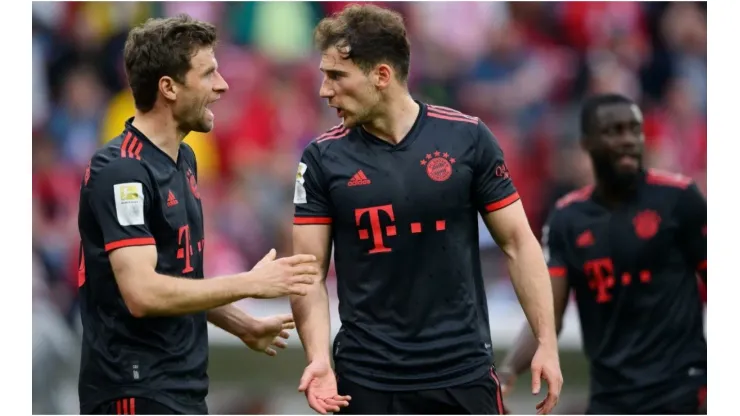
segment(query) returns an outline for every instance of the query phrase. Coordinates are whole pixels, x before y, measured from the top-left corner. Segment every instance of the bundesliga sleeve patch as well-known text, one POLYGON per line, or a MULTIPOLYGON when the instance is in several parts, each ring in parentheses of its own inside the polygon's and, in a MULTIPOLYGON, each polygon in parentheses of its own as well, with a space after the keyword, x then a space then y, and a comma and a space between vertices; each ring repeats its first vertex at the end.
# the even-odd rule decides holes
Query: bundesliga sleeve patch
POLYGON ((121 226, 144 225, 144 197, 142 183, 124 183, 114 185, 114 192, 116 211, 118 221, 121 226))
POLYGON ((306 192, 304 185, 305 182, 304 175, 307 170, 307 165, 301 162, 298 166, 298 169, 296 175, 295 187, 294 194, 294 198, 293 202, 296 204, 303 204, 307 203, 306 192))

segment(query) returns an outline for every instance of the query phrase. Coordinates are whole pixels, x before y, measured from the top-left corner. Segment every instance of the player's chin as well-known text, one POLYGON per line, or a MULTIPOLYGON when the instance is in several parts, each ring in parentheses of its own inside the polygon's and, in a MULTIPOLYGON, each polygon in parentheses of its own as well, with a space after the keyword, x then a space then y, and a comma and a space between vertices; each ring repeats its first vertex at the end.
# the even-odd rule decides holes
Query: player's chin
POLYGON ((358 124, 357 123, 356 119, 350 116, 345 115, 342 119, 342 125, 346 128, 350 129, 356 126, 358 124))
POLYGON ((202 118, 199 122, 195 124, 195 127, 191 130, 202 133, 207 133, 211 131, 213 129, 214 125, 214 121, 211 117, 211 119, 206 118, 202 118))

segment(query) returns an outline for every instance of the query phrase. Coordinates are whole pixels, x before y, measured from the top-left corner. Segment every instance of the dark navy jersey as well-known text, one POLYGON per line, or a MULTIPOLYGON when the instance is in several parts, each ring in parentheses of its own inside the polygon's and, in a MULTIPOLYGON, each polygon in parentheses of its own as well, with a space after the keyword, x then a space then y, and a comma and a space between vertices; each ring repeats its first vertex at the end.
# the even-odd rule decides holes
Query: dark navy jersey
POLYGON ((203 221, 201 204, 197 186, 197 168, 194 153, 187 144, 180 144, 178 160, 174 161, 131 125, 131 118, 121 135, 109 142, 94 154, 81 184, 78 222, 81 241, 79 284, 83 333, 79 393, 82 413, 88 413, 102 402, 122 397, 143 397, 153 399, 181 412, 206 412, 205 397, 208 389, 207 364, 208 345, 206 312, 182 316, 134 318, 126 307, 116 282, 108 256, 111 251, 122 247, 142 245, 156 245, 157 255, 156 271, 161 274, 196 279, 203 279, 203 221))
POLYGON ((302 156, 297 175, 295 193, 295 224, 331 224, 338 286, 339 310, 342 326, 334 342, 334 357, 337 374, 369 387, 384 390, 406 390, 452 386, 474 380, 489 370, 493 358, 486 298, 478 245, 478 215, 508 206, 519 198, 506 167, 501 149, 489 129, 478 119, 450 109, 420 103, 420 113, 412 129, 400 143, 394 145, 375 137, 360 127, 348 129, 340 125, 330 130, 307 146, 302 156))
POLYGON ((680 386, 706 384, 706 343, 703 327, 703 307, 697 283, 697 271, 706 268, 706 234, 707 206, 705 198, 691 180, 679 175, 650 170, 640 176, 640 183, 633 198, 614 210, 606 209, 590 186, 562 197, 551 214, 542 236, 552 278, 566 278, 575 295, 580 318, 584 349, 590 364, 592 401, 611 402, 636 411, 649 412, 656 396, 680 386))

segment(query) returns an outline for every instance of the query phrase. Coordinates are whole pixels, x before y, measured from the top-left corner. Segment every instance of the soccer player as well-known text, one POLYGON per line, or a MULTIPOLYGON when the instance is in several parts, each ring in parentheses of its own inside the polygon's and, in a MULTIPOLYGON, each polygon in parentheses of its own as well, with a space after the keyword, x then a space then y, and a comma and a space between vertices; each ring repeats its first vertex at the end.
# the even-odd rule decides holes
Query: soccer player
POLYGON ((488 311, 478 245, 478 213, 482 214, 489 230, 506 255, 512 280, 539 344, 536 367, 551 387, 541 409, 548 413, 556 403, 562 382, 554 328, 551 290, 542 251, 531 230, 500 149, 491 131, 475 116, 413 100, 408 90, 410 49, 401 15, 372 5, 353 5, 319 23, 314 35, 322 54, 320 69, 325 76, 319 92, 343 121, 306 146, 299 164, 295 187, 294 251, 314 254, 325 279, 333 243, 338 286, 339 309, 342 325, 332 347, 336 376, 331 367, 329 303, 325 283, 313 286, 305 297, 292 297, 292 308, 308 362, 298 389, 305 392, 309 404, 316 412, 338 411, 349 414, 428 413, 501 414, 503 405, 493 361, 488 311))
POLYGON ((210 132, 215 118, 208 106, 229 88, 219 73, 215 56, 216 32, 214 26, 182 16, 163 20, 151 20, 130 32, 124 51, 125 67, 136 106, 135 116, 126 123, 123 133, 94 154, 82 180, 78 218, 81 240, 79 278, 83 332, 79 386, 80 411, 84 414, 206 414, 208 346, 207 321, 239 337, 248 347, 274 356, 274 347, 285 347, 286 329, 293 328, 292 315, 254 319, 230 303, 246 297, 268 298, 302 294, 318 279, 316 267, 308 263, 316 259, 308 254, 275 260, 274 249, 250 272, 204 280, 203 267, 205 244, 201 203, 197 183, 197 164, 192 149, 182 141, 189 131, 210 132))
MULTIPOLYGON (((595 173, 595 185, 574 191, 558 201, 543 231, 543 244, 552 279, 556 327, 560 330, 570 291, 574 290, 580 318, 585 353, 590 365, 590 394, 588 414, 678 414, 695 413, 705 404, 707 359, 707 347, 703 329, 702 303, 697 285, 697 272, 706 283, 706 237, 707 203, 696 185, 687 177, 643 168, 643 115, 634 101, 620 95, 607 94, 590 97, 586 102, 581 114, 582 145, 590 155, 595 173)), ((528 327, 524 329, 499 369, 506 391, 512 386, 515 378, 528 368, 536 345, 528 327)))

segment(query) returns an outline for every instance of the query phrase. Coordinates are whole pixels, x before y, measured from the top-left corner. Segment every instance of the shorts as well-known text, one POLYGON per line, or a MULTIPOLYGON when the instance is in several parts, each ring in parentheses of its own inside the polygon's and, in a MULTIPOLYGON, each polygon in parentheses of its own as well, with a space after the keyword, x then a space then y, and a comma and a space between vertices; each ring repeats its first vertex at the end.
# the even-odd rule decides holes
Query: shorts
POLYGON ((101 415, 173 415, 179 413, 160 403, 151 399, 145 398, 136 398, 130 397, 118 399, 103 403, 94 409, 90 414, 101 415))
POLYGON ((490 370, 482 377, 467 384, 445 388, 414 391, 381 391, 368 388, 338 376, 337 381, 339 395, 351 395, 349 405, 336 414, 490 414, 499 415, 504 414, 501 388, 494 370, 492 366, 490 370))
POLYGON ((592 399, 589 404, 586 414, 599 414, 603 415, 618 414, 658 414, 687 415, 706 414, 706 386, 697 387, 695 386, 685 386, 675 390, 668 394, 632 402, 621 400, 618 404, 613 402, 607 402, 607 400, 596 400, 592 399))

